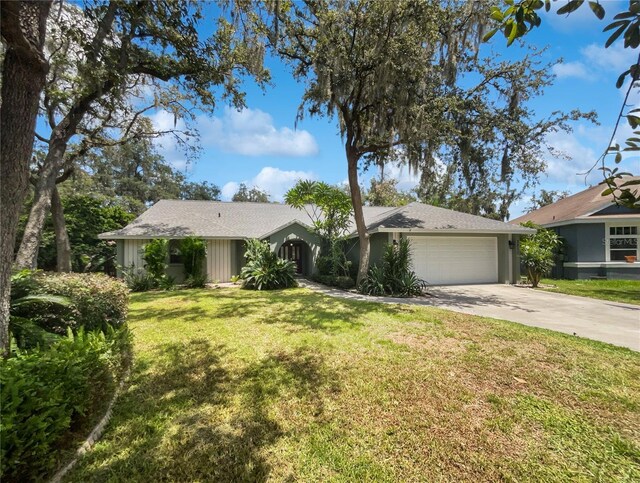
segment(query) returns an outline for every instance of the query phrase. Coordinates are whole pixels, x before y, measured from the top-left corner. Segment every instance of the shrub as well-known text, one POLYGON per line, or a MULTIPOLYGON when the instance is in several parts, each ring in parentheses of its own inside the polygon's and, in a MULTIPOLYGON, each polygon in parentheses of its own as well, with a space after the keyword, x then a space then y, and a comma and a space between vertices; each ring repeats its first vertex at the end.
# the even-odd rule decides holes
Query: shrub
POLYGON ((169 241, 165 239, 154 239, 143 246, 143 259, 145 263, 145 268, 157 285, 159 285, 165 276, 167 266, 167 261, 169 253, 169 241))
MULTIPOLYGON (((180 244, 180 251, 182 256, 184 267, 184 274, 186 280, 192 279, 192 281, 198 282, 203 279, 203 266, 206 259, 206 244, 202 239, 193 237, 187 237, 182 240, 180 244)), ((196 285, 199 286, 204 286, 204 282, 202 285, 196 285)), ((206 282, 206 276, 203 281, 206 282)))
POLYGON ((319 255, 316 260, 316 267, 319 275, 323 276, 332 274, 333 268, 332 257, 324 255, 319 255))
POLYGON ((247 241, 245 256, 247 260, 246 265, 242 268, 240 276, 243 282, 243 288, 259 290, 281 289, 296 286, 296 282, 294 277, 295 271, 295 263, 291 261, 280 259, 276 254, 272 252, 267 242, 263 242, 259 240, 253 239, 247 241))
POLYGON ((0 455, 2 462, 0 477, 9 481, 30 481, 42 479, 56 467, 56 453, 68 438, 69 429, 85 427, 95 412, 102 409, 111 396, 129 361, 131 340, 128 330, 125 326, 115 330, 110 328, 106 335, 100 332, 86 333, 80 330, 77 336, 63 337, 47 350, 35 350, 0 361, 0 404, 2 408, 2 423, 0 427, 0 455))
POLYGON ((150 290, 154 288, 156 284, 152 276, 142 268, 136 268, 133 264, 128 268, 123 268, 122 271, 124 276, 124 280, 129 289, 133 292, 142 292, 150 290))
POLYGON ((540 279, 553 268, 555 260, 555 250, 559 247, 560 243, 558 235, 552 230, 545 229, 530 222, 521 225, 538 230, 534 235, 523 236, 520 242, 520 248, 521 262, 527 271, 528 277, 534 288, 538 286, 540 279))
POLYGON ((64 335, 69 327, 75 331, 82 326, 86 331, 99 330, 106 331, 109 326, 118 327, 124 324, 126 320, 128 304, 128 289, 123 282, 104 274, 96 273, 49 273, 39 272, 34 274, 28 284, 32 293, 56 295, 70 298, 73 307, 71 311, 63 314, 59 314, 52 318, 33 307, 28 316, 48 331, 64 335))
POLYGON ((345 290, 349 290, 355 286, 355 282, 351 277, 347 276, 337 276, 339 277, 335 277, 334 282, 335 280, 335 286, 345 290))
POLYGON ((184 283, 187 288, 204 288, 207 282, 207 278, 206 274, 201 273, 197 275, 192 275, 186 278, 184 283))
POLYGON ((361 283, 359 288, 361 292, 370 295, 382 296, 384 295, 406 297, 421 295, 423 290, 426 286, 426 282, 422 280, 410 269, 411 265, 411 259, 410 244, 407 238, 402 238, 397 245, 391 244, 385 245, 381 267, 374 266, 370 268, 368 275, 361 283))

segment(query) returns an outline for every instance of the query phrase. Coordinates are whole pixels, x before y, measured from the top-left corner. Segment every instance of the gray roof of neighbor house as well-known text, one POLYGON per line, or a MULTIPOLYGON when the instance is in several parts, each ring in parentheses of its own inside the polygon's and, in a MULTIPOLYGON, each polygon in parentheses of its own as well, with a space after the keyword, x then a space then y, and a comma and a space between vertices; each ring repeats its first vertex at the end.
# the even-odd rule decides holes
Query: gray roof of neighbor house
MULTIPOLYGON (((513 224, 518 224, 529 221, 539 225, 547 225, 564 224, 568 222, 581 221, 592 219, 599 216, 604 216, 608 219, 619 219, 636 218, 640 216, 640 212, 620 207, 614 204, 613 194, 602 196, 603 191, 607 188, 606 184, 602 183, 521 216, 509 222, 513 224)), ((638 180, 640 177, 625 177, 623 181, 638 180)), ((638 186, 631 186, 632 190, 638 186)))
MULTIPOLYGON (((100 239, 153 238, 178 238, 188 236, 196 236, 206 238, 229 238, 234 239, 263 238, 293 223, 298 223, 309 228, 311 220, 305 211, 296 209, 284 204, 271 203, 167 200, 160 200, 131 223, 122 229, 100 234, 100 239)), ((445 232, 455 231, 466 232, 527 233, 531 230, 501 222, 419 203, 412 203, 403 207, 363 207, 365 221, 371 232, 384 231, 445 232)), ((356 230, 352 222, 351 233, 356 230)))

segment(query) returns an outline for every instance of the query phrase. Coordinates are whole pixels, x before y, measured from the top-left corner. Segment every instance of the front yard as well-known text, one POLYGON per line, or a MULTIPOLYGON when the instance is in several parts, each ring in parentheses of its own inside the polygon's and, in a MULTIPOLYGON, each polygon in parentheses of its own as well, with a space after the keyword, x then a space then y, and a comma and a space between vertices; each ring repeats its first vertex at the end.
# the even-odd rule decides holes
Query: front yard
POLYGON ((640 480, 640 353, 519 325, 434 309, 336 300, 302 289, 264 293, 230 289, 138 294, 132 297, 130 324, 135 336, 135 366, 128 388, 120 400, 104 437, 67 478, 71 481, 470 481, 585 481, 640 480))
POLYGON ((549 291, 606 300, 621 302, 640 305, 640 281, 632 280, 572 280, 550 279, 543 279, 541 289, 549 291))

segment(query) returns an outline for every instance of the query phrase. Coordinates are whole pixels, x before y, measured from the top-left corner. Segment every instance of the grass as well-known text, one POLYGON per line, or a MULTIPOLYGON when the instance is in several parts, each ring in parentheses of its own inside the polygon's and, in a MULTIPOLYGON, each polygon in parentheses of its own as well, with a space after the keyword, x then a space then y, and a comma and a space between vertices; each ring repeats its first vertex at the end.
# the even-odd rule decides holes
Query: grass
POLYGON ((640 281, 636 280, 572 280, 550 279, 543 279, 541 283, 548 286, 539 288, 547 291, 587 297, 606 300, 640 305, 640 281))
POLYGON ((261 293, 229 288, 132 295, 130 321, 135 337, 135 364, 130 383, 116 407, 104 437, 68 476, 67 481, 636 481, 640 478, 640 354, 629 350, 516 324, 429 308, 338 300, 302 289, 261 293))

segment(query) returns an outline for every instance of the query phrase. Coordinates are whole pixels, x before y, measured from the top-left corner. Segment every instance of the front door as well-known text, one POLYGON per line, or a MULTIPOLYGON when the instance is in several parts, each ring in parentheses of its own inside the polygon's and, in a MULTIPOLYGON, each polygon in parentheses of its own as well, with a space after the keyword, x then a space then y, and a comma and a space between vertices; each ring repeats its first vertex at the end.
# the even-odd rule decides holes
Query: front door
POLYGON ((278 256, 283 259, 288 260, 295 262, 296 266, 296 273, 301 274, 303 270, 302 259, 303 246, 301 242, 285 242, 280 248, 278 256))

